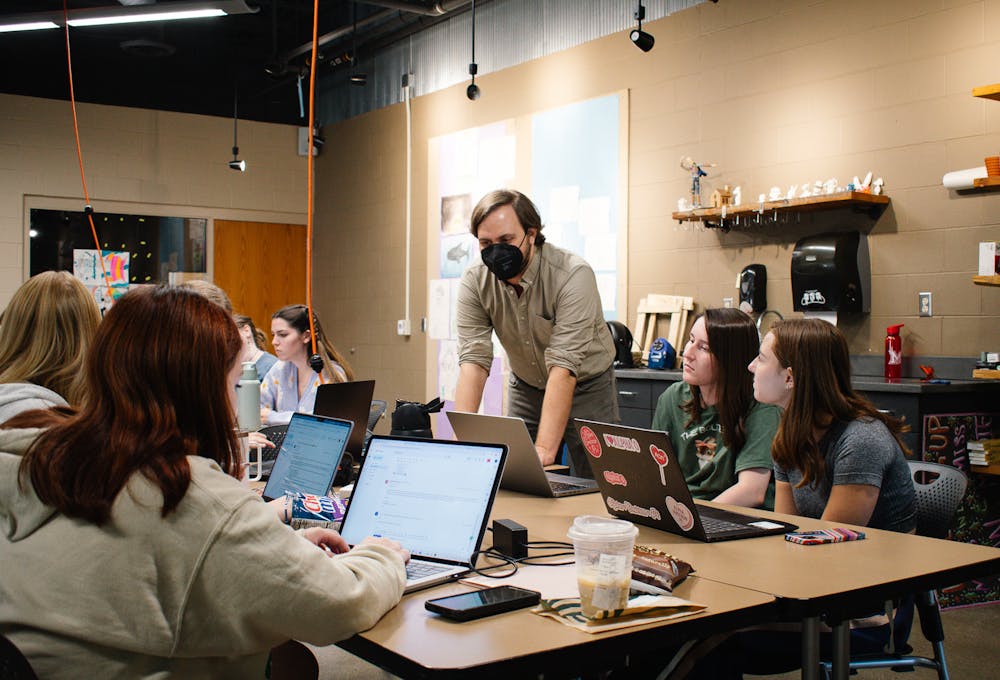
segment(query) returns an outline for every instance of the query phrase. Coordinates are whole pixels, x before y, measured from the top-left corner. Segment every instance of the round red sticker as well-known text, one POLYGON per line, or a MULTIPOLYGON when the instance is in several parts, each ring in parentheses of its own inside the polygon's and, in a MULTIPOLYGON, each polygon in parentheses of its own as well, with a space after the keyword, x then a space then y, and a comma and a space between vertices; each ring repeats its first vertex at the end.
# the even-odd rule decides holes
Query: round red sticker
POLYGON ((580 435, 582 443, 589 454, 595 458, 599 458, 603 452, 598 438, 594 432, 587 426, 580 427, 580 435))

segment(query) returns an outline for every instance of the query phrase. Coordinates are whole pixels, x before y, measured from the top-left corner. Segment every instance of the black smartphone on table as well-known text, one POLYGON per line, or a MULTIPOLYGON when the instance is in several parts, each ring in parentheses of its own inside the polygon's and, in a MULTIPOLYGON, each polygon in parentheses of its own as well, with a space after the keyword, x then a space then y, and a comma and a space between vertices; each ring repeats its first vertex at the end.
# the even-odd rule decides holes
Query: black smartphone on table
POLYGON ((489 616, 537 604, 541 598, 539 592, 506 585, 428 600, 424 604, 427 610, 458 621, 466 621, 489 616))

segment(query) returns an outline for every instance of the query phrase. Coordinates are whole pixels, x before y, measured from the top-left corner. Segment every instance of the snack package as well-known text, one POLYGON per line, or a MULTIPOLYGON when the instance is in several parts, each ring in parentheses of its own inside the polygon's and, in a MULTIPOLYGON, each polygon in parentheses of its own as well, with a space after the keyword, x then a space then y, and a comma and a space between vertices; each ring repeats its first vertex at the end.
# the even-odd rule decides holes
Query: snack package
POLYGON ((637 545, 633 548, 632 589, 653 594, 670 593, 676 585, 682 582, 694 569, 690 564, 652 547, 637 545))
POLYGON ((298 493, 290 493, 285 495, 285 511, 284 516, 292 528, 297 529, 315 527, 330 528, 338 531, 345 512, 345 505, 342 499, 336 496, 320 496, 298 493))

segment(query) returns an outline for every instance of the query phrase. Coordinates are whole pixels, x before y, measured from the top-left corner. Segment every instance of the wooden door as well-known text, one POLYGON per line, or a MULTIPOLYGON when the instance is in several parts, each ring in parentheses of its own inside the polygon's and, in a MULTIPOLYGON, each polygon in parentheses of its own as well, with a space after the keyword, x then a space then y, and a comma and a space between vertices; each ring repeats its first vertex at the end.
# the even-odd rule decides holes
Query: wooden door
POLYGON ((250 316, 258 328, 270 339, 270 320, 273 313, 285 305, 306 302, 306 227, 301 225, 215 220, 214 225, 214 282, 227 292, 236 312, 250 316))

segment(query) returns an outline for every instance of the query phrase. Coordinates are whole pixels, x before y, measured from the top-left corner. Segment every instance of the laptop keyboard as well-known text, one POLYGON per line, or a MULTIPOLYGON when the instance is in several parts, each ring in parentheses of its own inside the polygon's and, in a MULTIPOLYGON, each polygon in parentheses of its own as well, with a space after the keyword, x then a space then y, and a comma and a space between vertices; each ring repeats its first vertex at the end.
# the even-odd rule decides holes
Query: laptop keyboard
POLYGON ((415 580, 440 573, 452 568, 451 566, 437 563, 411 561, 406 566, 406 570, 407 580, 415 580))
POLYGON ((550 480, 550 486, 554 492, 572 491, 574 490, 586 488, 585 486, 581 485, 563 482, 553 481, 550 480))
POLYGON ((287 432, 287 425, 279 425, 262 428, 259 432, 275 445, 273 448, 264 448, 262 451, 262 461, 267 462, 275 460, 280 449, 287 432))
POLYGON ((716 535, 746 530, 745 525, 717 518, 701 515, 701 522, 706 534, 712 535, 716 535))

